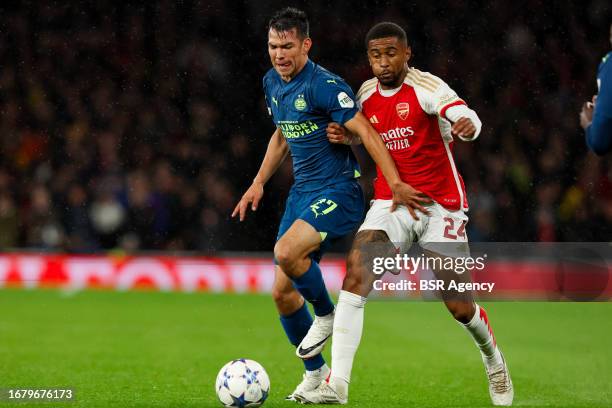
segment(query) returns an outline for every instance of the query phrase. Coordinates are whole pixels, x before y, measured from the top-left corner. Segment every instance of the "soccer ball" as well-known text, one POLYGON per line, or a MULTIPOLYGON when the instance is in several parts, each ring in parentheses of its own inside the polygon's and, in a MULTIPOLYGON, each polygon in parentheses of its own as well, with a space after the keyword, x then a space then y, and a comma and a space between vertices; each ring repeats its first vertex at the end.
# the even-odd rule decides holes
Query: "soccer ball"
POLYGON ((257 407, 263 404, 268 395, 270 387, 270 381, 266 372, 262 366, 255 361, 247 359, 238 359, 229 362, 221 368, 217 376, 215 388, 216 394, 223 405, 227 407, 257 407))

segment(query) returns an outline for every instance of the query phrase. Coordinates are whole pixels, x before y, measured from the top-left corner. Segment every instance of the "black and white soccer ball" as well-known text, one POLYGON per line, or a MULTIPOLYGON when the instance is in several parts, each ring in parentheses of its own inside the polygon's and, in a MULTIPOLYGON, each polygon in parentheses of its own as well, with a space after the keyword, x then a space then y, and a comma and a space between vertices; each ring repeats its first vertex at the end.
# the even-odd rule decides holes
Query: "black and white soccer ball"
POLYGON ((253 360, 247 359, 238 359, 229 362, 221 368, 217 376, 215 388, 217 396, 223 405, 227 407, 257 407, 262 405, 268 396, 270 387, 270 380, 265 370, 260 364, 253 360))

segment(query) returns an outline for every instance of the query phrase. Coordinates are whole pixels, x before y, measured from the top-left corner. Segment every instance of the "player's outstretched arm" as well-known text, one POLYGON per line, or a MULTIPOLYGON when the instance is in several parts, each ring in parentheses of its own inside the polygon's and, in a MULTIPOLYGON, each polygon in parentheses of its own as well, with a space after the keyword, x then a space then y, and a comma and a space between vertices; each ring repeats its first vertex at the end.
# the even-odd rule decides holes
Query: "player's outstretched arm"
POLYGON ((380 168, 393 194, 393 204, 390 211, 394 211, 398 205, 405 205, 408 209, 415 220, 419 220, 414 210, 417 209, 426 214, 430 214, 421 204, 433 203, 432 199, 428 197, 423 193, 402 182, 394 162, 380 136, 361 112, 358 112, 355 116, 344 124, 349 131, 357 136, 359 136, 364 146, 372 158, 380 168))
POLYGON ((256 211, 258 205, 263 195, 263 188, 265 184, 277 170, 286 157, 289 149, 285 139, 282 134, 281 130, 277 128, 270 140, 263 160, 259 170, 251 185, 244 194, 236 206, 232 214, 232 218, 239 214, 240 221, 244 221, 249 204, 251 204, 252 211, 256 211))

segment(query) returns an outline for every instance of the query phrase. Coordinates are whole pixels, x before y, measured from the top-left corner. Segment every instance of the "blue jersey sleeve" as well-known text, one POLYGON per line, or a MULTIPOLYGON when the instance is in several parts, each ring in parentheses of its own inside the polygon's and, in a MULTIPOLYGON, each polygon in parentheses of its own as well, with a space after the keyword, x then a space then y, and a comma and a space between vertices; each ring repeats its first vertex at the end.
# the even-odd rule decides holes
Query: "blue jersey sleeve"
POLYGON ((589 148, 599 155, 604 155, 612 150, 612 60, 611 53, 609 53, 600 66, 598 74, 599 92, 597 97, 592 124, 586 129, 586 137, 589 148))
POLYGON ((267 111, 272 120, 274 121, 270 103, 271 101, 269 93, 268 74, 266 74, 263 78, 262 85, 263 87, 264 97, 266 105, 267 111))
POLYGON ((312 89, 313 102, 316 109, 330 116, 332 121, 343 124, 353 118, 358 111, 355 101, 355 97, 351 89, 340 77, 331 74, 327 75, 321 75, 314 79, 314 83, 312 89))

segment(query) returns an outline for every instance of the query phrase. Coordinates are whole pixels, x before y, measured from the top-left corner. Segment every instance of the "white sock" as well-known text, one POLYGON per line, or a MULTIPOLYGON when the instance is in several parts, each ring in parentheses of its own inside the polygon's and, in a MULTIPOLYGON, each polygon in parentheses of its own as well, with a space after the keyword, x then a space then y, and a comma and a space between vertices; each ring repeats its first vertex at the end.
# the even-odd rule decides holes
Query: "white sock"
POLYGON ((485 309, 476 304, 475 307, 475 313, 471 320, 466 324, 462 324, 471 335, 480 351, 484 362, 488 366, 502 363, 501 353, 500 353, 495 340, 485 309))
POLYGON ((327 365, 326 363, 318 369, 314 370, 306 370, 306 375, 310 377, 313 376, 322 377, 326 377, 329 375, 330 369, 327 365))
POLYGON ((330 381, 336 386, 336 390, 344 396, 348 395, 348 385, 350 379, 354 357, 360 342, 362 333, 364 317, 364 307, 366 302, 366 298, 350 292, 342 290, 340 293, 336 309, 333 331, 332 344, 332 372, 330 381))
POLYGON ((330 323, 334 320, 335 316, 335 309, 333 310, 329 314, 322 316, 315 316, 314 318, 322 321, 326 323, 330 323))

